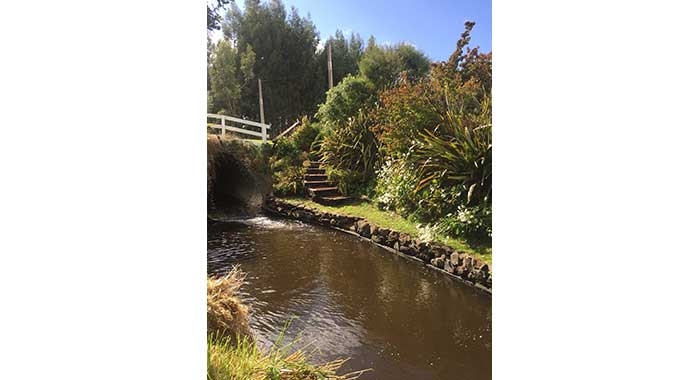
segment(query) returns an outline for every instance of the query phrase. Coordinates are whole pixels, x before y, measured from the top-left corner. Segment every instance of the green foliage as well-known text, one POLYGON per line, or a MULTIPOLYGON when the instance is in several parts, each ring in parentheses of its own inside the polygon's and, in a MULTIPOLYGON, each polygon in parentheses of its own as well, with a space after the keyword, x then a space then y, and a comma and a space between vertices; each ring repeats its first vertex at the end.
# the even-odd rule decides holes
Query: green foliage
MULTIPOLYGON (((448 246, 463 252, 466 252, 490 263, 491 261, 491 250, 487 244, 472 245, 466 244, 467 238, 461 237, 456 239, 448 236, 442 235, 442 231, 447 231, 447 228, 441 225, 425 226, 419 227, 415 222, 395 213, 391 211, 379 209, 376 205, 368 202, 358 202, 349 204, 334 206, 326 206, 315 203, 305 198, 287 198, 283 200, 294 204, 326 212, 360 217, 366 219, 372 223, 384 228, 406 233, 415 238, 420 236, 425 230, 430 230, 433 239, 442 242, 448 246)), ((469 239, 471 243, 474 239, 469 239)))
POLYGON ((241 96, 242 92, 245 87, 252 82, 253 74, 253 65, 255 61, 255 53, 249 45, 240 53, 235 50, 227 39, 222 39, 218 43, 212 54, 211 63, 209 70, 209 77, 211 89, 210 94, 212 98, 210 112, 221 112, 231 115, 236 115, 240 114, 241 96))
POLYGON ((275 195, 303 195, 303 181, 304 171, 302 165, 307 156, 306 153, 300 150, 291 138, 282 137, 275 142, 272 151, 272 155, 270 159, 271 167, 273 174, 273 191, 275 195))
POLYGON ((340 193, 346 195, 354 195, 363 194, 367 192, 369 186, 368 185, 363 178, 361 173, 352 170, 329 167, 326 171, 329 181, 336 185, 340 193))
POLYGON ((303 117, 301 123, 292 134, 281 138, 277 139, 272 149, 271 166, 273 173, 273 190, 276 195, 304 195, 304 188, 303 184, 304 174, 303 162, 309 158, 309 150, 319 134, 321 127, 316 123, 311 123, 307 117, 303 117))
POLYGON ((478 52, 478 48, 472 48, 468 46, 471 39, 471 32, 476 23, 467 20, 465 23, 465 30, 461 35, 455 50, 446 62, 440 63, 439 68, 443 70, 451 71, 460 73, 464 81, 473 81, 480 84, 484 91, 490 93, 492 82, 492 53, 483 54, 478 52))
POLYGON ((218 0, 214 1, 207 1, 207 27, 208 31, 216 30, 220 29, 220 17, 218 13, 219 9, 228 4, 231 0, 218 0))
POLYGON ((414 81, 402 78, 396 87, 383 91, 380 95, 379 105, 372 117, 377 121, 373 128, 379 139, 386 154, 397 155, 404 154, 425 131, 431 131, 438 127, 438 131, 446 124, 450 114, 464 117, 481 118, 480 124, 487 124, 491 122, 486 116, 490 117, 490 82, 483 83, 478 71, 471 75, 466 75, 466 71, 441 63, 434 66, 429 77, 414 81))
POLYGON ((438 224, 438 229, 443 233, 452 236, 464 238, 470 238, 480 240, 486 240, 491 238, 492 234, 492 206, 487 204, 467 207, 460 205, 455 214, 451 213, 438 224))
POLYGON ((374 87, 370 81, 363 77, 350 75, 348 76, 338 85, 329 90, 326 97, 326 102, 320 106, 316 116, 323 124, 330 125, 334 125, 347 121, 347 119, 357 114, 360 109, 369 107, 376 100, 376 93, 374 87))
POLYGON ((408 159, 419 168, 421 179, 416 189, 420 190, 429 185, 436 179, 444 186, 462 185, 468 188, 466 204, 490 202, 492 165, 492 157, 490 103, 487 97, 482 104, 482 110, 479 115, 467 114, 448 110, 440 126, 433 131, 426 130, 421 133, 414 153, 408 159))
POLYGON ((437 233, 460 239, 489 240, 491 233, 491 222, 492 130, 490 72, 490 55, 483 55, 467 47, 467 53, 463 54, 473 23, 467 23, 465 32, 457 44, 457 49, 448 62, 439 63, 432 68, 430 77, 414 81, 403 77, 397 87, 381 92, 378 108, 372 113, 376 122, 372 129, 378 137, 386 162, 379 172, 375 192, 378 206, 394 210, 424 224, 423 231, 427 234, 437 233))
MULTIPOLYGON (((222 24, 222 30, 225 37, 237 41, 237 50, 250 45, 258 57, 253 69, 256 78, 261 78, 265 107, 265 119, 276 128, 287 126, 301 114, 313 114, 325 91, 326 86, 320 71, 318 55, 316 50, 319 40, 318 33, 310 18, 302 18, 294 6, 288 13, 280 0, 272 0, 267 2, 253 1, 246 1, 244 11, 239 10, 235 2, 231 2, 222 24)), ((257 83, 252 83, 243 90, 241 101, 241 114, 253 120, 260 120, 257 83)))
POLYGON ((332 173, 336 173, 335 180, 346 183, 345 190, 346 195, 354 190, 359 190, 369 185, 374 176, 374 168, 377 158, 378 148, 376 138, 369 128, 370 122, 365 111, 360 110, 356 116, 350 118, 334 127, 317 145, 321 156, 321 160, 332 173))
POLYGON ((401 80, 400 85, 383 91, 380 95, 379 105, 374 111, 373 117, 376 121, 372 129, 378 137, 386 155, 395 156, 405 155, 416 139, 420 131, 433 128, 439 124, 441 111, 436 103, 445 93, 439 84, 432 80, 424 79, 413 83, 407 80, 401 80))
POLYGON ((330 37, 319 54, 319 65, 321 72, 321 78, 327 78, 328 74, 327 59, 327 51, 329 42, 332 46, 333 74, 333 82, 334 86, 338 84, 348 75, 357 75, 359 72, 359 61, 363 52, 363 42, 359 34, 351 33, 348 40, 341 31, 337 30, 334 36, 330 37))
POLYGON ((284 330, 271 347, 262 351, 250 337, 240 337, 233 339, 215 334, 207 334, 207 380, 259 380, 266 379, 307 380, 327 379, 346 380, 356 379, 365 371, 358 371, 346 374, 338 374, 338 370, 347 361, 340 359, 318 365, 311 364, 305 352, 292 348, 300 345, 299 339, 294 339, 291 343, 283 344, 284 330))
POLYGON ((430 60, 421 52, 412 46, 404 43, 392 46, 380 46, 375 44, 373 36, 371 37, 359 63, 360 72, 374 84, 377 89, 384 89, 395 85, 398 81, 401 73, 405 71, 407 78, 414 81, 428 73, 430 65, 430 60))
POLYGON ((322 127, 317 123, 311 123, 307 116, 303 116, 301 122, 301 123, 294 131, 290 136, 293 141, 294 145, 300 150, 308 153, 311 149, 312 145, 320 133, 322 127))
POLYGON ((245 166, 252 169, 256 172, 266 175, 270 174, 269 167, 269 160, 271 155, 270 148, 270 144, 254 144, 242 139, 232 138, 219 139, 212 136, 210 139, 212 145, 208 146, 207 150, 212 153, 221 150, 235 156, 245 166))
POLYGON ((407 162, 405 156, 397 159, 387 158, 377 174, 377 183, 374 191, 375 198, 377 205, 380 209, 391 210, 395 210, 404 217, 417 208, 417 204, 419 200, 414 191, 418 183, 418 179, 415 171, 407 162))

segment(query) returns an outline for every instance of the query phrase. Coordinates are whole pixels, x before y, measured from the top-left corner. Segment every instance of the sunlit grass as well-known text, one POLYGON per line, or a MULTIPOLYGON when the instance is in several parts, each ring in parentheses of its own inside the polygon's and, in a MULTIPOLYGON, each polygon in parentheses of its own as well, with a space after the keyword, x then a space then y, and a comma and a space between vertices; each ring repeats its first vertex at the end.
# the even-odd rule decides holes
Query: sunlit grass
POLYGON ((207 379, 212 380, 266 380, 270 379, 289 380, 349 380, 358 378, 364 371, 358 371, 338 376, 337 372, 346 360, 337 360, 319 365, 311 364, 306 354, 308 346, 295 349, 299 342, 298 338, 284 345, 282 343, 291 319, 285 326, 272 347, 264 350, 259 348, 252 336, 248 323, 247 309, 235 295, 244 281, 244 274, 235 266, 227 275, 219 277, 209 277, 207 281, 207 321, 208 325, 207 356, 207 379))
MULTIPOLYGON (((359 217, 366 219, 370 222, 381 227, 409 234, 413 238, 417 238, 419 234, 417 224, 393 212, 378 209, 374 204, 364 201, 347 205, 331 206, 321 205, 305 198, 297 197, 288 197, 280 199, 293 204, 315 209, 320 211, 359 217)), ((452 238, 438 235, 437 240, 450 247, 460 251, 465 252, 481 260, 491 264, 492 260, 492 247, 472 247, 466 242, 452 238)))
POLYGON ((247 307, 241 303, 236 294, 243 282, 244 276, 242 272, 235 266, 229 273, 224 276, 218 277, 209 277, 207 280, 207 326, 208 332, 216 332, 220 335, 235 336, 251 336, 250 329, 248 323, 248 316, 247 307))

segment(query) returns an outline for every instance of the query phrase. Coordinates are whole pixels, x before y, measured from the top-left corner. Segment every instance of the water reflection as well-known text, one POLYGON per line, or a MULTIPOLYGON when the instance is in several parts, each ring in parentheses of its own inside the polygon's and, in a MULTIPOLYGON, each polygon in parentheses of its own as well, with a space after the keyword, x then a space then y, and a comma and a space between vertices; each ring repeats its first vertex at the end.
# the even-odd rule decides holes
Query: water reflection
POLYGON ((242 289, 243 299, 251 308, 251 324, 263 346, 271 344, 287 321, 297 315, 286 335, 290 338, 297 336, 319 350, 314 359, 318 361, 352 357, 344 369, 351 370, 371 367, 375 370, 362 376, 366 379, 491 379, 491 304, 490 299, 451 279, 352 236, 337 231, 290 221, 256 218, 235 223, 218 223, 210 226, 208 244, 208 269, 210 273, 225 273, 233 264, 240 264, 248 277, 242 289))

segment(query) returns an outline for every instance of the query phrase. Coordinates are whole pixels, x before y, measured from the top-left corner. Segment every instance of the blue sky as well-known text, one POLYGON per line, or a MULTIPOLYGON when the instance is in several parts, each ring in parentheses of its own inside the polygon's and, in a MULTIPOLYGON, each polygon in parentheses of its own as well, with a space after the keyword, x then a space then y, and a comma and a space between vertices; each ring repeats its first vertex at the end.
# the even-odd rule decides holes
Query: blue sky
MULTIPOLYGON (((322 41, 339 29, 347 33, 351 31, 360 34, 365 42, 373 34, 378 43, 390 43, 407 42, 414 45, 434 60, 446 60, 454 50, 456 41, 464 29, 464 21, 471 20, 476 22, 472 35, 470 46, 480 46, 480 51, 485 52, 491 51, 491 0, 382 1, 378 0, 331 1, 327 0, 282 0, 288 10, 292 5, 296 7, 301 15, 305 16, 309 13, 320 34, 322 41)), ((244 0, 235 0, 242 10, 244 0)))

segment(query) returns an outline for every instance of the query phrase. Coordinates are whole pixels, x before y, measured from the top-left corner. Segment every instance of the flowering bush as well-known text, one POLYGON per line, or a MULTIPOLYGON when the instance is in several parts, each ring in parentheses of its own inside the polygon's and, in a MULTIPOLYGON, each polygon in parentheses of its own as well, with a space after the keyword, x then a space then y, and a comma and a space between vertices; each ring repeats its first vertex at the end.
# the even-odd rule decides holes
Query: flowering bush
POLYGON ((470 206, 459 205, 457 209, 456 213, 451 213, 439 222, 439 229, 443 234, 457 238, 470 238, 480 240, 486 240, 492 238, 492 210, 490 205, 470 206))
POLYGON ((405 158, 395 159, 388 158, 377 172, 377 184, 375 188, 375 198, 377 205, 380 209, 388 209, 395 210, 400 214, 405 216, 414 210, 417 205, 418 200, 414 192, 414 190, 418 182, 415 172, 407 165, 405 158))

